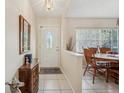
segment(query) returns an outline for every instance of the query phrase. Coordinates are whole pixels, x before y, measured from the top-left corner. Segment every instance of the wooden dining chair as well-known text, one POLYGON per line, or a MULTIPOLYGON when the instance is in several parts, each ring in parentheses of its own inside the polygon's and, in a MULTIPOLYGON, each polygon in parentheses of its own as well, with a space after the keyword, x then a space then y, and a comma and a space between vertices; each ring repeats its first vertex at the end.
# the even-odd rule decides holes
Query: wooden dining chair
POLYGON ((97 51, 97 48, 87 48, 90 49, 90 52, 91 50, 94 55, 97 51))
POLYGON ((118 69, 112 69, 114 68, 109 69, 109 77, 111 77, 115 80, 113 81, 118 84, 119 82, 119 66, 118 69))
POLYGON ((108 70, 106 69, 108 69, 108 65, 107 67, 108 62, 104 61, 99 61, 95 60, 93 56, 94 54, 92 50, 88 49, 84 49, 84 54, 86 61, 87 65, 86 63, 86 67, 84 71, 83 76, 85 76, 86 71, 87 71, 92 68, 93 70, 92 69, 93 73, 93 81, 92 81, 94 85, 94 82, 97 70, 98 71, 104 71, 102 69, 108 70))
MULTIPOLYGON (((104 47, 100 48, 100 52, 103 53, 112 52, 110 48, 102 48, 104 47)), ((94 54, 99 50, 97 48, 87 48, 90 49, 94 54)))
POLYGON ((111 48, 106 48, 102 47, 104 48, 100 48, 100 52, 103 53, 108 53, 106 52, 111 51, 111 48))
POLYGON ((107 51, 107 54, 118 54, 118 52, 111 51, 107 51))
POLYGON ((83 73, 84 76, 88 68, 92 65, 93 65, 93 61, 94 59, 92 57, 92 53, 93 55, 92 51, 91 51, 88 49, 84 49, 84 54, 86 62, 86 67, 84 71, 84 75, 83 73))
MULTIPOLYGON (((108 75, 107 81, 109 81, 109 77, 111 77, 116 81, 114 82, 118 84, 119 82, 119 61, 111 61, 109 64, 109 68, 107 74, 108 74, 107 77, 108 75)), ((107 54, 118 54, 118 52, 108 51, 107 54)))

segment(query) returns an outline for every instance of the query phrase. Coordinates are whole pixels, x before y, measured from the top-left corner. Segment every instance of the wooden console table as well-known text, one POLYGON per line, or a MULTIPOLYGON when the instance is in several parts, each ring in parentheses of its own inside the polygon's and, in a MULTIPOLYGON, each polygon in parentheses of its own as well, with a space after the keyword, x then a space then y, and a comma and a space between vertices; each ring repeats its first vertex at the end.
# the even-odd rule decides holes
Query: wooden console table
POLYGON ((25 86, 20 88, 20 89, 22 93, 37 93, 39 84, 39 64, 37 63, 33 63, 35 64, 26 64, 22 65, 19 69, 19 79, 22 83, 23 81, 25 85, 23 85, 25 86))

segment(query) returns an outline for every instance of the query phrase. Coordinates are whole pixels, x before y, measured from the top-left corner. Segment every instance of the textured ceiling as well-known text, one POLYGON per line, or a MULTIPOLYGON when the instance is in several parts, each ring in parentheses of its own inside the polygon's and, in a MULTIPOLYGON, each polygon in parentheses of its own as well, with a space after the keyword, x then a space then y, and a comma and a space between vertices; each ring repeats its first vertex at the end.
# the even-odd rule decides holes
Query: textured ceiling
POLYGON ((67 13, 67 16, 70 17, 83 17, 87 18, 91 17, 89 18, 95 18, 93 17, 98 18, 102 18, 100 17, 105 18, 115 18, 119 17, 119 0, 72 0, 69 7, 70 7, 67 13))
POLYGON ((44 5, 44 1, 46 0, 30 0, 33 8, 37 16, 41 16, 45 17, 43 16, 47 17, 45 16, 52 17, 57 17, 61 16, 62 12, 63 13, 65 5, 66 5, 66 1, 68 0, 53 0, 54 5, 52 6, 54 6, 53 10, 48 12, 48 10, 47 12, 44 5))
POLYGON ((44 7, 44 0, 30 0, 33 8, 37 16, 42 16, 42 17, 46 16, 51 17, 57 17, 61 16, 61 15, 64 11, 65 10, 66 10, 66 17, 78 17, 83 18, 81 17, 86 18, 118 18, 119 16, 119 0, 70 0, 70 3, 69 2, 68 7, 66 7, 66 4, 68 0, 53 0, 54 2, 54 7, 53 11, 49 12, 46 11, 44 7), (66 8, 67 8, 68 9, 64 9, 66 8))

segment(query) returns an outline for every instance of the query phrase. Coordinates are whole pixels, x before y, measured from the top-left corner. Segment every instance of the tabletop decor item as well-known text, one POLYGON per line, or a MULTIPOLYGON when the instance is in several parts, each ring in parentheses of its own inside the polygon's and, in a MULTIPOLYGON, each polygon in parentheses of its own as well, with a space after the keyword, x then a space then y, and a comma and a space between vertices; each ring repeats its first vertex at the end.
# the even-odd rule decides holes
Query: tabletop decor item
POLYGON ((100 51, 100 47, 101 46, 97 45, 97 52, 99 55, 100 51))
POLYGON ((70 37, 67 42, 66 45, 66 49, 70 51, 73 51, 74 45, 73 39, 74 38, 70 37))
POLYGON ((25 60, 25 64, 31 64, 32 62, 32 54, 27 54, 24 56, 25 60))

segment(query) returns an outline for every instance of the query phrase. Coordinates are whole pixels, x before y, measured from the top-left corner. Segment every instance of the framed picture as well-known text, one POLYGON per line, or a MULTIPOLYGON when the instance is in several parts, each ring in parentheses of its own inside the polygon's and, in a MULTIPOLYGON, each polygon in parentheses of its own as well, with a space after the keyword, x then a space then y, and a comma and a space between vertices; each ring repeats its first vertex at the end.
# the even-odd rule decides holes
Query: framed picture
POLYGON ((30 51, 30 35, 31 27, 27 20, 21 15, 19 17, 19 54, 20 54, 30 51))

